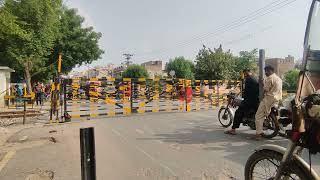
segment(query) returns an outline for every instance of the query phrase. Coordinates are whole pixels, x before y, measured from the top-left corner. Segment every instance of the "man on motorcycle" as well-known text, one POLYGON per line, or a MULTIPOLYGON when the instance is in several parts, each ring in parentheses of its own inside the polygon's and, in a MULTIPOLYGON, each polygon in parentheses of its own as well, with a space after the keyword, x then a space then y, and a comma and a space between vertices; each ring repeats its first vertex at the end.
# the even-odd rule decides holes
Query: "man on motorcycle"
POLYGON ((236 133, 236 129, 239 128, 240 124, 241 124, 242 120, 248 112, 253 111, 255 112, 259 104, 259 86, 258 82, 254 76, 253 77, 252 73, 250 69, 244 69, 243 72, 245 78, 244 81, 245 85, 243 95, 243 99, 244 99, 239 106, 239 107, 235 112, 235 114, 232 129, 225 132, 227 134, 235 135, 236 133))
POLYGON ((267 66, 264 68, 266 77, 263 82, 263 91, 264 96, 262 100, 259 105, 258 109, 255 116, 256 131, 256 135, 252 139, 259 140, 260 140, 263 134, 263 124, 265 119, 269 114, 271 110, 271 108, 279 102, 282 98, 282 81, 274 72, 274 68, 270 66, 267 66))

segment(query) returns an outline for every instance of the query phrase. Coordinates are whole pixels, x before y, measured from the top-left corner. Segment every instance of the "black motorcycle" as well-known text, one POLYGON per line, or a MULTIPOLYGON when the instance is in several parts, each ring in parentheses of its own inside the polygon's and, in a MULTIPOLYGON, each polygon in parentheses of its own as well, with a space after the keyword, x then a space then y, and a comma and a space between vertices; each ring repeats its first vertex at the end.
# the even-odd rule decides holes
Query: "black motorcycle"
MULTIPOLYGON (((242 99, 237 96, 235 92, 230 92, 227 96, 228 102, 226 106, 222 106, 219 111, 218 114, 218 118, 221 125, 226 128, 230 126, 233 122, 234 118, 234 108, 237 108, 241 103, 242 99)), ((280 129, 279 127, 278 118, 279 112, 277 107, 272 107, 271 111, 269 115, 265 120, 263 124, 263 137, 267 138, 271 138, 275 137, 278 133, 280 129)), ((256 111, 254 110, 250 110, 250 111, 246 113, 245 117, 243 118, 242 123, 245 126, 249 126, 252 130, 256 130, 255 121, 255 115, 256 111)))

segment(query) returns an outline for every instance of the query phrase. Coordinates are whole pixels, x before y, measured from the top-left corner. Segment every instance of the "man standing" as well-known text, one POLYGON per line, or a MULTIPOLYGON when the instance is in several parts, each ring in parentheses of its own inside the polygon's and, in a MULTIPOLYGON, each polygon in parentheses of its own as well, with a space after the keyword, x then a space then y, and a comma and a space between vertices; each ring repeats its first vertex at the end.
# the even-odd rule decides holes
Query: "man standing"
POLYGON ((255 116, 256 130, 256 134, 254 137, 255 140, 260 140, 263 134, 263 123, 265 119, 269 114, 271 110, 272 107, 279 102, 282 98, 282 81, 274 72, 274 68, 270 66, 267 66, 264 68, 266 77, 264 80, 263 85, 263 94, 264 96, 259 106, 255 116))
POLYGON ((243 95, 243 99, 244 99, 239 106, 240 107, 236 110, 234 119, 232 129, 225 132, 227 134, 235 135, 236 134, 236 130, 240 125, 245 115, 250 111, 256 111, 258 107, 259 103, 259 86, 258 82, 254 76, 253 77, 252 73, 250 69, 244 69, 243 72, 245 78, 244 83, 245 81, 245 85, 243 95))

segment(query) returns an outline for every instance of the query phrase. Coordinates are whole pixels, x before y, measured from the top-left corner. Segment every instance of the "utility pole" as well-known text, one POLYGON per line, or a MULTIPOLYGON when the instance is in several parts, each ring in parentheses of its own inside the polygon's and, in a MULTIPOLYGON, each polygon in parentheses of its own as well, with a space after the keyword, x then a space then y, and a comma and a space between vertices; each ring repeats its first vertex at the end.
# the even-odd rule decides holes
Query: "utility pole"
POLYGON ((125 59, 124 63, 127 67, 128 66, 133 62, 129 60, 132 58, 133 54, 126 53, 122 55, 125 56, 126 61, 125 59))
POLYGON ((263 84, 261 83, 264 78, 264 74, 265 60, 265 51, 264 49, 260 49, 259 52, 259 89, 260 95, 259 93, 260 98, 260 102, 262 100, 263 96, 263 84))

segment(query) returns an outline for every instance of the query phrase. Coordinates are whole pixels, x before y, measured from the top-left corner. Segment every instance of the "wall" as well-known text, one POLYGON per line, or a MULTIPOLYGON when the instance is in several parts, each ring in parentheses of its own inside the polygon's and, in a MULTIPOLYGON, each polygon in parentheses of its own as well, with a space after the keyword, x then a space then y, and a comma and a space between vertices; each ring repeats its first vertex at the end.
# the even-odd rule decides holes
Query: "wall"
POLYGON ((289 56, 284 59, 282 58, 274 58, 266 59, 265 64, 268 65, 272 66, 275 70, 275 72, 279 77, 283 77, 284 73, 294 68, 294 58, 291 56, 289 56))
POLYGON ((0 97, 0 107, 4 107, 5 103, 4 105, 4 97, 6 94, 7 93, 2 93, 6 90, 9 89, 10 85, 10 81, 11 75, 10 77, 10 72, 5 71, 1 71, 0 69, 0 94, 1 92, 0 97))
POLYGON ((162 70, 162 61, 147 61, 149 62, 142 63, 141 66, 144 66, 148 72, 150 77, 150 78, 154 78, 155 75, 159 75, 161 76, 163 75, 162 70))

